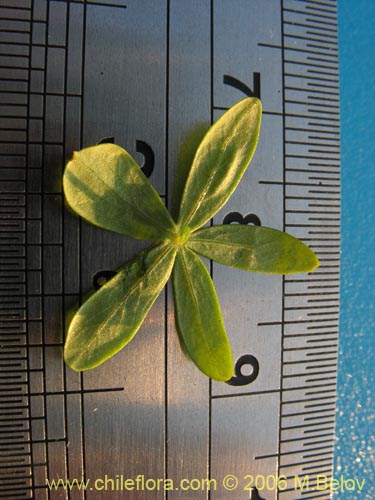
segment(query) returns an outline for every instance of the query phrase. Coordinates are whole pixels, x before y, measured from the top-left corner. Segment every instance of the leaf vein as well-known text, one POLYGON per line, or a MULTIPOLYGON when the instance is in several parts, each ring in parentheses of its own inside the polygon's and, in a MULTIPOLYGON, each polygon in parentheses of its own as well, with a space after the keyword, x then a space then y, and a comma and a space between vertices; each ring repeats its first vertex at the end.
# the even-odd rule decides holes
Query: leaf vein
POLYGON ((88 350, 94 341, 96 336, 100 335, 103 330, 108 323, 115 315, 126 300, 130 295, 137 287, 157 266, 165 257, 168 252, 170 251, 170 247, 167 247, 163 254, 160 255, 150 267, 146 270, 144 274, 138 278, 131 288, 124 294, 118 302, 116 302, 110 314, 100 325, 93 333, 90 339, 85 346, 88 350))
MULTIPOLYGON (((96 171, 87 164, 85 164, 88 169, 95 175, 99 178, 104 185, 122 201, 139 215, 141 215, 145 220, 149 219, 149 215, 145 213, 136 205, 131 203, 125 198, 121 194, 121 192, 119 192, 109 184, 101 177, 97 173, 96 171)), ((152 222, 154 226, 157 226, 160 230, 170 233, 170 228, 168 228, 154 219, 152 222)), ((157 196, 160 196, 157 194, 156 192, 157 196)))

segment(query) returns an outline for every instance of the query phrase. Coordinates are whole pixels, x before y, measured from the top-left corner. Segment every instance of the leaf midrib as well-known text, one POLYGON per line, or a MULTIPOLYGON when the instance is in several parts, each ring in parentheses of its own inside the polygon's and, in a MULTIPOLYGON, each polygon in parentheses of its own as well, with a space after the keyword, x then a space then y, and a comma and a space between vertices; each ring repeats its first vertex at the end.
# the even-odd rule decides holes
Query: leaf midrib
MULTIPOLYGON (((186 274, 187 278, 188 287, 190 292, 193 297, 196 313, 195 315, 199 317, 199 323, 201 331, 204 331, 203 326, 201 320, 201 315, 197 313, 199 313, 198 301, 193 289, 191 280, 189 279, 189 275, 185 259, 185 257, 184 252, 187 250, 182 249, 181 254, 183 267, 184 269, 184 273, 186 274)), ((206 345, 207 349, 213 358, 216 359, 216 356, 210 346, 207 342, 205 336, 203 335, 204 344, 206 345)), ((199 259, 198 255, 197 257, 192 251, 194 257, 199 259)))
POLYGON ((142 276, 138 278, 131 288, 125 294, 116 304, 109 316, 102 322, 98 328, 94 330, 89 341, 86 344, 86 350, 90 348, 96 336, 100 334, 108 323, 117 312, 121 306, 129 296, 144 278, 148 276, 148 275, 157 265, 159 263, 163 260, 168 252, 172 250, 172 246, 168 245, 163 253, 154 262, 146 271, 142 276))
POLYGON ((193 238, 193 236, 187 244, 196 242, 200 243, 201 242, 219 246, 219 245, 245 249, 249 249, 252 250, 256 249, 256 245, 252 246, 245 244, 247 243, 243 244, 232 242, 227 242, 217 241, 212 239, 200 238, 193 238))
MULTIPOLYGON (((91 168, 88 164, 84 163, 87 168, 95 175, 99 178, 102 183, 121 200, 130 207, 137 213, 147 220, 149 216, 139 209, 139 207, 130 203, 127 199, 123 198, 119 192, 109 184, 91 168)), ((153 222, 156 227, 164 233, 165 231, 169 235, 171 234, 169 229, 159 224, 160 223, 153 218, 153 222)), ((167 213, 171 221, 173 227, 174 223, 172 219, 169 215, 168 210, 167 213)), ((164 239, 161 236, 160 240, 164 239)), ((81 163, 84 162, 80 159, 81 163)), ((157 196, 160 196, 157 194, 156 192, 157 196)))
MULTIPOLYGON (((205 186, 200 195, 193 205, 193 208, 191 209, 190 216, 186 220, 184 224, 188 225, 193 218, 197 212, 211 185, 216 172, 213 168, 211 173, 207 179, 205 186)), ((232 130, 231 134, 220 148, 220 153, 223 153, 227 147, 228 143, 232 138, 235 135, 236 131, 232 130)), ((235 122, 237 124, 240 120, 241 114, 235 122)), ((230 197, 230 190, 228 195, 230 197)))

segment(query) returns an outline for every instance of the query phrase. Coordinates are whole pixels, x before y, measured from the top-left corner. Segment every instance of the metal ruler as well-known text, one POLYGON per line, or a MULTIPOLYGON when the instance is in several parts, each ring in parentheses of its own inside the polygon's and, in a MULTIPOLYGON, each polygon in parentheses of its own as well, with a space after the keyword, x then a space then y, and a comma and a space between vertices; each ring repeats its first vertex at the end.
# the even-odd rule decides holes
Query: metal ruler
POLYGON ((1 255, 0 498, 69 499, 110 499, 279 500, 330 498, 330 491, 321 486, 318 476, 332 477, 339 294, 339 113, 336 0, 3 0, 1 4, 0 97, 1 255), (258 275, 212 265, 212 271, 237 364, 231 384, 211 383, 182 355, 175 331, 171 291, 168 287, 129 346, 101 367, 80 375, 63 366, 62 348, 69 315, 89 291, 145 244, 89 226, 65 209, 61 185, 62 169, 74 149, 111 139, 134 154, 170 207, 175 176, 210 123, 244 95, 260 95, 265 110, 258 152, 240 185, 214 223, 253 223, 285 230, 305 241, 319 256, 322 266, 312 274, 287 277, 258 275), (95 479, 125 480, 140 475, 152 480, 172 478, 175 489, 99 490, 92 485, 95 479), (86 490, 48 490, 45 480, 82 478, 92 481, 86 490), (196 488, 204 478, 217 480, 217 489, 196 488), (195 489, 176 489, 186 478, 195 489), (228 475, 235 475, 231 485, 223 482, 228 475), (274 479, 287 478, 275 487, 274 479))

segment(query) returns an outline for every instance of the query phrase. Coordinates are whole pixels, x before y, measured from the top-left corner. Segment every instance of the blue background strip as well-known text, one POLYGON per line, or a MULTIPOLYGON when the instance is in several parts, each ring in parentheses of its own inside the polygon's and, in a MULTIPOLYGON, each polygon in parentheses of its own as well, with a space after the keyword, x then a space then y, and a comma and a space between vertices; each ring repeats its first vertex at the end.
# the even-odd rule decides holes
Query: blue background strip
POLYGON ((347 478, 365 480, 363 493, 346 490, 336 492, 339 500, 375 499, 375 406, 374 402, 375 380, 374 370, 375 356, 375 189, 375 0, 338 0, 341 109, 342 193, 342 232, 341 293, 339 374, 338 383, 337 443, 335 451, 335 478, 343 474, 347 478))

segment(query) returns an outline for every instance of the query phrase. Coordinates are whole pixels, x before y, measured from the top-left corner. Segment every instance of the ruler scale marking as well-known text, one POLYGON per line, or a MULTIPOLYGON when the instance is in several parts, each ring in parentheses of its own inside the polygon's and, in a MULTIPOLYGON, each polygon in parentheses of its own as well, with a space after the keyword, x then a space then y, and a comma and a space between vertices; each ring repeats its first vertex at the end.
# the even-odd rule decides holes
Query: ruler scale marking
MULTIPOLYGON (((1 365, 1 379, 5 381, 1 386, 1 396, 8 404, 13 402, 13 406, 3 408, 12 409, 13 419, 2 419, 2 422, 10 421, 14 423, 5 427, 2 424, 2 429, 6 428, 4 439, 1 439, 2 449, 8 451, 3 447, 6 442, 8 433, 16 432, 14 438, 19 441, 24 432, 28 432, 24 425, 16 423, 22 421, 31 426, 29 409, 30 403, 27 390, 25 394, 23 386, 24 382, 16 382, 23 379, 19 369, 13 370, 11 368, 25 366, 21 364, 7 364, 1 365), (9 385, 14 392, 22 392, 22 399, 15 400, 8 392, 9 385), (11 431, 12 428, 21 430, 11 431), (20 407, 22 412, 16 411, 20 407)), ((15 324, 11 330, 9 324, 5 329, 6 338, 2 341, 9 341, 9 335, 14 335, 14 341, 19 348, 13 352, 17 359, 23 358, 26 364, 28 360, 27 352, 22 344, 20 334, 24 331, 27 318, 25 303, 19 298, 20 307, 18 308, 10 301, 4 302, 2 317, 15 320, 15 324), (16 308, 19 312, 15 314, 16 308)), ((1 273, 1 282, 18 284, 22 280, 21 275, 13 275, 6 271, 14 267, 25 268, 25 240, 20 252, 14 248, 12 242, 17 239, 23 240, 19 235, 8 238, 5 234, 6 243, 4 249, 2 263, 4 267, 1 273), (15 262, 12 256, 16 251, 18 255, 15 262)), ((4 196, 2 205, 7 207, 2 213, 14 220, 25 221, 23 197, 20 193, 17 197, 4 196)), ((9 463, 15 463, 16 467, 21 465, 20 475, 27 476, 27 467, 30 462, 21 458, 30 456, 30 444, 25 442, 21 448, 12 448, 20 450, 21 454, 12 453, 6 456, 21 457, 12 459, 9 463)), ((9 77, 9 84, 6 89, 12 91, 11 95, 22 97, 22 102, 18 104, 23 107, 27 117, 28 101, 23 98, 17 87, 17 81, 9 77)), ((23 161, 18 167, 11 159, 9 163, 4 162, 7 155, 2 155, 2 163, 1 168, 2 172, 7 172, 7 167, 14 166, 19 168, 18 173, 24 171, 26 165, 23 161)), ((29 68, 28 54, 19 54, 19 60, 23 60, 22 68, 29 68)), ((9 147, 18 143, 17 139, 10 136, 2 143, 9 147)), ((25 494, 30 484, 32 488, 32 482, 22 479, 20 483, 25 494)), ((21 191, 25 192, 26 186, 24 181, 26 177, 17 175, 22 184, 21 191)), ((7 482, 7 466, 2 463, 0 467, 3 473, 7 482)), ((18 232, 23 230, 22 225, 13 223, 14 230, 18 232)), ((8 52, 3 54, 12 57, 13 49, 9 46, 8 52)), ((8 124, 12 119, 16 124, 18 119, 13 119, 13 115, 9 115, 8 124)), ((23 138, 27 140, 27 127, 24 133, 23 138)), ((14 66, 3 65, 5 69, 10 69, 14 66)), ((7 178, 2 174, 2 182, 6 182, 7 178)), ((13 176, 9 181, 8 186, 12 186, 13 176)), ((20 288, 14 290, 17 298, 20 288)), ((5 482, 5 491, 7 491, 6 485, 10 483, 5 482)), ((7 79, 7 73, 2 75, 7 79)), ((13 18, 8 17, 10 22, 13 18)), ((20 114, 16 112, 14 116, 20 114)))
MULTIPOLYGON (((292 220, 296 217, 294 214, 290 214, 290 217, 291 221, 287 224, 289 228, 290 227, 307 227, 312 224, 309 224, 301 223, 300 220, 297 224, 292 220)), ((288 492, 280 492, 280 498, 292 498, 295 493, 295 492, 292 487, 288 492)), ((328 377, 319 377, 319 379, 313 378, 309 379, 308 377, 305 382, 306 384, 310 384, 315 382, 318 380, 328 379, 328 377)), ((325 312, 320 308, 321 310, 317 314, 324 316, 326 319, 328 311, 327 310, 328 306, 323 304, 322 305, 323 309, 327 312, 325 312)), ((299 105, 303 105, 303 103, 289 98, 288 100, 287 98, 287 104, 290 105, 296 104, 299 105)), ((286 88, 286 92, 294 92, 297 90, 293 87, 297 87, 298 86, 291 84, 289 84, 287 90, 286 88)), ((306 311, 309 309, 305 307, 303 308, 299 307, 293 308, 293 309, 289 307, 287 310, 291 311, 295 310, 296 311, 300 310, 301 312, 305 310, 306 311)), ((290 154, 287 149, 286 159, 290 158, 291 159, 296 157, 297 155, 293 154, 290 154)), ((323 149, 321 153, 327 157, 328 153, 331 157, 332 152, 323 149)), ((288 377, 304 377, 305 375, 303 374, 293 373, 293 375, 289 375, 288 377)), ((336 193, 332 192, 326 192, 329 190, 325 190, 320 189, 318 190, 314 190, 322 193, 326 191, 325 194, 329 194, 331 195, 336 193)), ((315 220, 324 219, 324 217, 318 218, 320 217, 310 217, 309 220, 315 220)), ((293 146, 289 140, 287 143, 287 148, 293 147, 293 146)), ((299 352, 294 350, 299 348, 294 347, 292 351, 289 350, 292 348, 288 348, 289 352, 299 352)), ((319 111, 315 108, 311 108, 310 112, 315 112, 319 111)), ((324 367, 323 365, 320 369, 320 373, 324 373, 324 367)), ((281 418, 281 423, 283 420, 283 418, 287 418, 285 414, 283 414, 281 418)), ((311 482, 310 481, 310 485, 313 489, 315 483, 311 482)), ((328 226, 333 228, 336 224, 329 224, 328 226)), ((284 365, 286 367, 288 362, 289 367, 291 362, 287 361, 284 365)), ((306 417, 305 421, 309 421, 307 420, 315 417, 306 417)), ((323 227, 323 224, 324 220, 321 220, 322 224, 319 224, 320 227, 323 227)), ((283 435, 283 431, 281 431, 281 440, 283 440, 283 435)), ((312 498, 319 497, 319 495, 313 496, 310 497, 312 498)), ((308 191, 312 193, 315 191, 312 189, 308 191)), ((324 233, 321 231, 316 231, 316 233, 324 233)), ((292 283, 295 281, 293 280, 287 280, 292 283)), ((299 78, 303 78, 303 77, 302 73, 299 77, 299 78)), ((311 314, 315 314, 316 313, 309 313, 307 314, 311 316, 311 314)), ((303 12, 299 12, 298 15, 303 14, 303 12)), ((333 306, 333 308, 337 309, 337 306, 333 306)), ((329 372, 331 370, 325 370, 325 372, 329 372)), ((296 465, 298 464, 293 464, 293 469, 296 465)), ((303 495, 307 492, 303 491, 302 493, 303 495)), ((286 113, 288 114, 288 109, 287 107, 286 113)), ((298 367, 300 363, 301 362, 297 362, 298 367)), ((283 426, 282 422, 281 424, 281 428, 283 426)), ((311 371, 310 375, 314 373, 312 372, 311 371)), ((333 373, 336 373, 334 369, 333 373)), ((319 453, 318 456, 322 456, 319 453)), ((283 2, 285 3, 283 4, 287 3, 289 2, 283 2)), ((321 360, 321 355, 319 357, 321 360)), ((308 105, 308 102, 305 103, 308 105)), ((332 230, 329 232, 332 233, 332 230)), ((320 307, 318 306, 313 306, 316 307, 320 307)), ((293 413, 290 415, 293 416, 293 413)), ((300 428, 303 429, 303 426, 300 428)), ((293 134, 295 131, 291 133, 293 134)), ((338 146, 338 142, 336 145, 338 146)), ((287 202, 288 204, 288 200, 287 198, 287 202)), ((325 225, 327 228, 327 224, 325 225)), ((311 235, 311 231, 309 231, 310 233, 311 235)), ((324 461, 323 456, 322 459, 324 461)), ((285 467, 285 463, 283 466, 285 467)), ((336 359, 335 357, 334 360, 336 359)), ((283 456, 282 454, 281 457, 283 456)))

